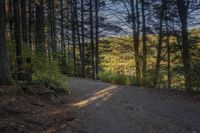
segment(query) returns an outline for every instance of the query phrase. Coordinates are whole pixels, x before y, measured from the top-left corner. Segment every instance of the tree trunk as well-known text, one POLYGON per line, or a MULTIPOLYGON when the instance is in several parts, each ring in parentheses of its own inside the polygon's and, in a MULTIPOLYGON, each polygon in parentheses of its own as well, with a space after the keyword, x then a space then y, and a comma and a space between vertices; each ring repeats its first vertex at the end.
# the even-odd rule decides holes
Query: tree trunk
POLYGON ((96 23, 96 27, 95 25, 96 31, 95 29, 96 33, 95 41, 96 45, 96 49, 95 53, 96 57, 96 67, 95 71, 96 69, 96 74, 94 75, 96 75, 95 79, 98 79, 99 67, 99 0, 95 0, 95 11, 96 23))
POLYGON ((56 35, 56 24, 55 19, 56 21, 55 12, 55 0, 51 0, 51 37, 52 49, 52 53, 55 54, 57 50, 57 46, 56 35))
POLYGON ((162 6, 160 16, 159 32, 159 42, 157 48, 157 53, 156 64, 154 78, 154 85, 157 86, 158 82, 158 78, 160 78, 160 69, 161 55, 162 50, 163 36, 163 24, 164 10, 165 5, 164 0, 162 0, 162 6))
POLYGON ((93 3, 92 0, 89 1, 89 5, 90 19, 90 36, 91 50, 92 64, 92 78, 95 79, 95 68, 94 53, 94 38, 93 23, 93 9, 92 11, 93 7, 93 3))
POLYGON ((132 18, 132 22, 133 38, 134 42, 135 58, 135 62, 136 78, 136 83, 139 87, 140 83, 140 68, 139 53, 139 15, 138 6, 138 2, 137 0, 135 5, 133 0, 131 0, 131 8, 132 18), (135 8, 133 7, 136 7, 136 17, 135 14, 135 8))
POLYGON ((43 13, 44 15, 43 10, 43 0, 38 1, 40 2, 36 2, 36 53, 39 55, 45 55, 46 51, 44 41, 44 17, 43 13))
POLYGON ((74 76, 77 76, 77 72, 76 61, 76 39, 75 32, 76 34, 75 29, 76 31, 75 22, 75 11, 73 3, 74 4, 73 2, 71 5, 71 19, 72 33, 72 38, 73 52, 73 56, 74 70, 74 76))
POLYGON ((143 76, 143 83, 145 83, 146 79, 146 71, 147 67, 146 69, 147 61, 147 45, 146 41, 147 43, 146 29, 146 25, 145 10, 145 4, 144 0, 141 0, 142 6, 142 27, 143 41, 143 57, 142 62, 143 60, 143 66, 142 64, 143 68, 142 70, 143 76))
POLYGON ((28 34, 27 25, 27 14, 26 10, 27 12, 26 7, 27 0, 22 0, 20 1, 21 5, 21 18, 22 32, 22 38, 24 46, 28 46, 28 37, 27 34, 28 36, 27 32, 28 34))
POLYGON ((183 53, 183 59, 184 69, 185 75, 184 73, 185 81, 185 86, 186 90, 191 91, 192 87, 191 72, 190 58, 189 49, 188 38, 188 34, 187 30, 188 31, 187 21, 188 20, 182 22, 182 37, 183 53))
POLYGON ((65 72, 66 64, 66 53, 65 49, 64 36, 64 15, 63 4, 63 0, 60 1, 61 11, 61 35, 60 33, 61 37, 61 45, 62 59, 62 66, 63 72, 65 72))
POLYGON ((32 0, 29 0, 29 14, 28 27, 29 27, 28 30, 28 38, 29 46, 28 46, 31 51, 32 49, 32 26, 33 16, 34 18, 33 14, 33 10, 32 6, 33 2, 32 0))
MULTIPOLYGON (((82 71, 82 66, 83 58, 82 53, 82 49, 80 37, 79 27, 78 16, 77 2, 78 1, 74 0, 75 15, 75 17, 76 28, 78 43, 79 49, 80 61, 80 65, 82 71)), ((81 72, 81 76, 83 76, 83 72, 81 72)))
POLYGON ((0 37, 0 86, 3 85, 11 85, 12 83, 12 78, 11 73, 9 60, 7 48, 6 39, 5 22, 4 5, 4 0, 0 0, 0 34, 1 32, 0 37))
POLYGON ((17 64, 18 76, 18 80, 23 80, 24 78, 23 73, 24 69, 23 71, 23 65, 22 50, 22 41, 21 37, 22 39, 21 32, 22 32, 21 27, 21 21, 20 12, 20 8, 19 4, 20 4, 19 0, 15 0, 13 1, 14 7, 14 22, 15 36, 16 52, 17 64))
POLYGON ((82 74, 84 75, 82 75, 84 79, 85 75, 85 39, 84 35, 85 37, 84 28, 84 0, 81 0, 81 30, 82 34, 81 32, 82 36, 82 39, 81 37, 82 41, 82 57, 83 61, 82 62, 82 74))
POLYGON ((171 88, 171 57, 170 59, 171 54, 170 41, 170 37, 168 23, 166 19, 166 24, 167 38, 167 57, 168 63, 167 67, 168 73, 168 88, 171 88))
POLYGON ((177 0, 177 4, 180 18, 181 22, 182 38, 182 43, 183 57, 184 73, 185 83, 185 87, 187 91, 191 91, 192 87, 191 73, 190 54, 189 50, 188 33, 188 16, 189 0, 183 1, 185 0, 177 0))

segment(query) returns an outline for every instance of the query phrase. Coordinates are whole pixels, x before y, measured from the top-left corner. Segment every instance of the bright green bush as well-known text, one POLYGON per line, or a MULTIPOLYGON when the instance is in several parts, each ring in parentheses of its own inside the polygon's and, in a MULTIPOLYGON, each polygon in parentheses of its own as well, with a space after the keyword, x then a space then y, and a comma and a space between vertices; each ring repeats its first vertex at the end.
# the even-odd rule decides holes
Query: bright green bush
POLYGON ((133 76, 129 76, 121 74, 114 73, 109 71, 101 71, 99 74, 99 78, 103 81, 116 84, 125 85, 135 85, 135 78, 133 76))
POLYGON ((59 61, 49 61, 48 59, 42 58, 36 57, 38 58, 33 59, 33 80, 38 82, 46 86, 47 88, 52 89, 55 91, 65 91, 65 92, 69 91, 69 87, 67 81, 67 77, 63 75, 60 71, 60 69, 57 62, 59 61))

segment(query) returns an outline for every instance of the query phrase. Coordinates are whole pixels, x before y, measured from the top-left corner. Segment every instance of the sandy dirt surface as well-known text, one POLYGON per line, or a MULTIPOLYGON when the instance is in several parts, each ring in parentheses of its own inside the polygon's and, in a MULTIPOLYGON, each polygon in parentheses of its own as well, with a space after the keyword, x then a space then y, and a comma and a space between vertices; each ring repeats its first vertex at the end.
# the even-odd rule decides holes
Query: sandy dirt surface
POLYGON ((0 87, 0 133, 200 133, 200 102, 199 95, 192 95, 172 90, 161 90, 133 87, 115 85, 102 82, 84 79, 70 78, 69 82, 72 90, 70 95, 62 93, 49 93, 50 90, 39 85, 22 86, 0 87))
POLYGON ((131 87, 121 86, 105 83, 98 81, 89 80, 83 79, 71 78, 69 82, 72 89, 72 94, 68 100, 71 102, 71 106, 75 107, 75 119, 77 119, 78 126, 71 131, 77 133, 200 133, 200 104, 199 99, 195 98, 194 99, 187 95, 180 95, 174 92, 161 90, 161 91, 131 87))

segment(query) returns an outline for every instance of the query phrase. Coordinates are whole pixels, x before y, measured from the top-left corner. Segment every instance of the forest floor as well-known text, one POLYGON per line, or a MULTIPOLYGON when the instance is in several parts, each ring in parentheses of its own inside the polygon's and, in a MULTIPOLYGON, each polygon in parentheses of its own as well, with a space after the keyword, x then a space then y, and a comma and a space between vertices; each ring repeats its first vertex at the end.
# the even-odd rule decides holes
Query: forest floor
POLYGON ((74 127, 75 118, 73 117, 72 110, 67 102, 68 94, 59 93, 55 93, 54 91, 48 89, 43 86, 35 84, 30 85, 22 85, 6 87, 0 87, 0 133, 60 133, 65 132, 70 133, 72 128, 74 127))
POLYGON ((62 94, 63 93, 57 94, 52 93, 47 89, 38 85, 33 85, 6 87, 0 87, 0 133, 200 133, 200 95, 196 94, 190 94, 178 91, 166 89, 159 90, 127 86, 120 86, 93 80, 74 78, 70 78, 69 83, 72 91, 70 95, 62 94))

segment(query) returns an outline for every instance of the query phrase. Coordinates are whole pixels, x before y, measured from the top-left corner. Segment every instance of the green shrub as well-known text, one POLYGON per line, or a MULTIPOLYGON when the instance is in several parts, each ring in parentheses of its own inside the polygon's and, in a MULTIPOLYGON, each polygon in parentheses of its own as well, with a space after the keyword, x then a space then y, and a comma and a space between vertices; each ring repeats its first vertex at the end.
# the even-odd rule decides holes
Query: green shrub
POLYGON ((55 91, 65 91, 65 92, 69 91, 69 87, 67 81, 67 77, 63 75, 60 71, 57 61, 50 61, 47 59, 39 57, 38 57, 34 59, 33 64, 33 80, 38 82, 50 89, 53 89, 55 91))
POLYGON ((103 81, 107 82, 112 83, 123 85, 135 85, 135 78, 132 76, 128 76, 123 74, 119 74, 108 71, 101 71, 99 74, 99 78, 103 81))
POLYGON ((114 77, 113 81, 114 79, 114 83, 122 85, 126 85, 127 77, 127 76, 120 74, 114 74, 113 79, 114 77))

